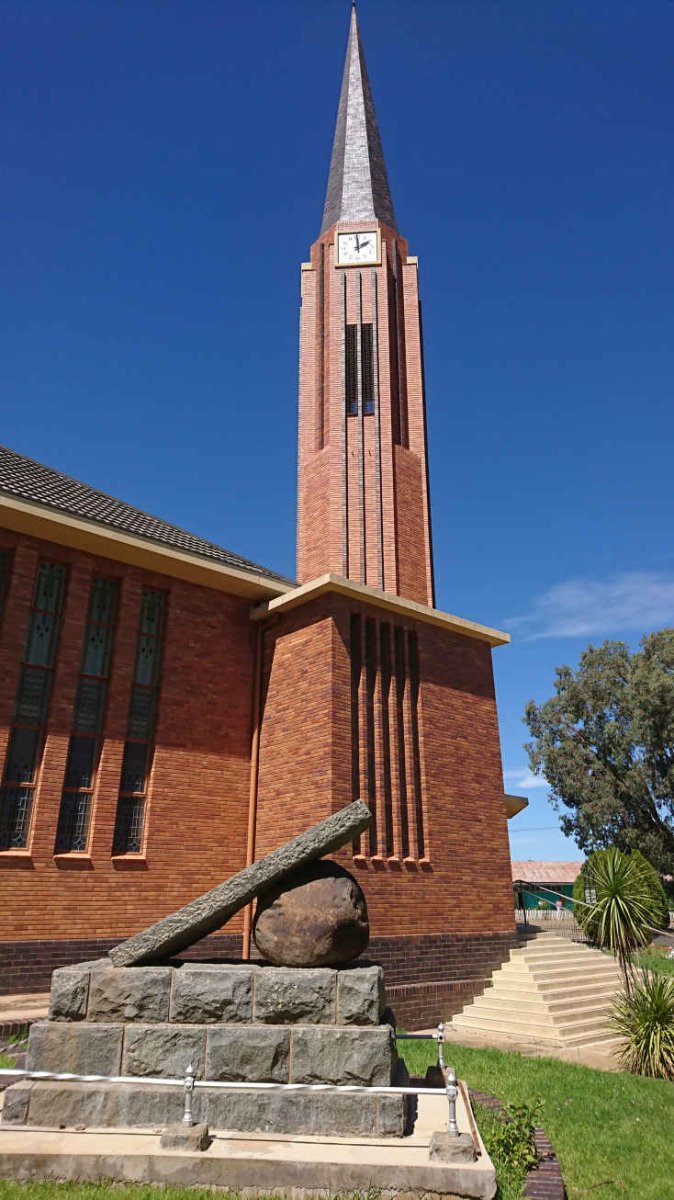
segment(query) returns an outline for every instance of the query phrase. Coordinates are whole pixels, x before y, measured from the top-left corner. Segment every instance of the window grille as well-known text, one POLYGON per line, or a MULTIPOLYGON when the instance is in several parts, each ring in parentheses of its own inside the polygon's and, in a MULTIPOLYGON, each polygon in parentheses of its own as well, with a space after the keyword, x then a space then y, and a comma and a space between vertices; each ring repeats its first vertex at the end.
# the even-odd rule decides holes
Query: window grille
POLYGON ((345 378, 346 400, 346 411, 348 416, 355 416, 358 412, 358 377, 357 354, 357 328, 355 324, 347 324, 345 335, 345 378))
POLYGON ((79 680, 73 715, 73 727, 70 739, 55 845, 55 853, 82 852, 87 850, 95 772, 98 760, 106 705, 118 596, 118 583, 114 580, 95 577, 91 584, 79 680))
POLYGON ((113 842, 113 856, 142 852, 148 782, 159 692, 161 659, 165 621, 166 596, 163 592, 145 589, 142 595, 140 626, 138 635, 134 676, 130 703, 113 842))
POLYGON ((374 414, 374 367, 373 344, 373 329, 372 324, 363 324, 361 335, 361 370, 363 415, 370 415, 374 414))
MULTIPOLYGON (((370 323, 361 325, 361 362, 360 385, 363 415, 372 415, 374 411, 374 350, 373 327, 370 323)), ((356 324, 347 324, 345 331, 345 387, 346 411, 348 416, 356 416, 358 412, 358 365, 357 332, 358 328, 356 324)))
POLYGON ((68 569, 60 563, 41 561, 37 569, 27 635, 16 698, 13 722, 10 734, 0 794, 0 850, 23 849, 27 844, 34 799, 37 772, 44 740, 68 569))

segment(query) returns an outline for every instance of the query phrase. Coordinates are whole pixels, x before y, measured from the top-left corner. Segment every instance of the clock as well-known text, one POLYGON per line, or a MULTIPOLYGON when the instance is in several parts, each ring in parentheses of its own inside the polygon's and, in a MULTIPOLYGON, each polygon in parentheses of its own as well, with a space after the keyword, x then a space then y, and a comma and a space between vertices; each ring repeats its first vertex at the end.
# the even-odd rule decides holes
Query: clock
POLYGON ((380 245, 378 228, 354 232, 337 232, 336 237, 336 251, 335 262, 337 266, 375 264, 380 262, 380 245))

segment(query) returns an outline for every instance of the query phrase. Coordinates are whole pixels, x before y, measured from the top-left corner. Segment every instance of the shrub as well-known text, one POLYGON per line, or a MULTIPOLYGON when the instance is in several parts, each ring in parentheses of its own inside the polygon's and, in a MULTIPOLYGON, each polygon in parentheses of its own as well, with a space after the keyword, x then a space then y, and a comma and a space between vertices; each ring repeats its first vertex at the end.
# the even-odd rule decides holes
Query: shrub
POLYGON ((667 929, 669 925, 669 902, 658 872, 639 850, 632 850, 630 857, 635 859, 643 865, 644 875, 648 882, 649 890, 652 896, 654 908, 658 913, 658 918, 653 922, 658 929, 667 929))
POLYGON ((626 992, 614 1002, 611 1024, 624 1039, 624 1045, 618 1052, 620 1063, 633 1073, 674 1081, 674 977, 645 972, 642 978, 635 981, 630 996, 626 992))
POLYGON ((533 1105, 522 1104, 509 1106, 508 1117, 495 1123, 485 1138, 485 1144, 489 1154, 495 1162, 503 1165, 509 1169, 525 1172, 537 1164, 538 1160, 534 1137, 535 1129, 542 1102, 539 1100, 533 1105))
POLYGON ((650 942, 653 929, 661 919, 662 913, 661 899, 654 888, 654 870, 640 853, 625 854, 614 847, 593 853, 584 864, 574 887, 574 899, 587 901, 576 906, 575 915, 580 925, 596 944, 613 952, 619 961, 627 994, 631 991, 631 958, 636 951, 650 942))

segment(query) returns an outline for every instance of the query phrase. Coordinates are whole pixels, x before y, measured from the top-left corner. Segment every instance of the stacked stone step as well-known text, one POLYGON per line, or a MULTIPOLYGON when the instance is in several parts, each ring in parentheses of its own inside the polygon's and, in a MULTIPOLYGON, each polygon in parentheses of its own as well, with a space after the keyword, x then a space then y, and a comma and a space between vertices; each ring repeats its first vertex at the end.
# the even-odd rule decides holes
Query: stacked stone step
MULTIPOLYGON (((182 1119, 183 1087, 144 1082, 157 1077, 182 1079, 191 1063, 198 1079, 240 1083, 348 1084, 366 1087, 387 1086, 401 1076, 392 1026, 381 1022, 385 1004, 382 968, 375 966, 301 969, 249 964, 174 963, 166 966, 113 967, 106 958, 54 972, 48 1020, 35 1023, 31 1029, 26 1069, 80 1075, 131 1076, 134 1082, 23 1081, 6 1090, 2 1122, 65 1127, 162 1127, 182 1119)), ((216 1129, 344 1136, 403 1136, 407 1107, 401 1095, 354 1093, 319 1093, 296 1091, 210 1088, 205 1086, 194 1093, 194 1118, 216 1129)))
POLYGON ((452 1028, 502 1035, 512 1039, 535 1040, 565 1047, 591 1045, 609 1049, 618 1042, 609 1025, 612 1004, 620 988, 620 973, 613 959, 585 945, 569 942, 549 932, 532 937, 523 945, 511 951, 509 960, 493 972, 488 988, 451 1020, 452 1028))

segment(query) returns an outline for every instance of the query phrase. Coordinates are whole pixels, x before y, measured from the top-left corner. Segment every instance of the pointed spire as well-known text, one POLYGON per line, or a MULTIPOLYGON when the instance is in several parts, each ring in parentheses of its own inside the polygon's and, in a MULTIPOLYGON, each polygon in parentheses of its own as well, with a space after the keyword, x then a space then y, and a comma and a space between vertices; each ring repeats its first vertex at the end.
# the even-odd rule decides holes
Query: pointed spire
POLYGON ((354 2, 352 9, 345 64, 334 138, 321 233, 337 222, 377 218, 396 229, 395 219, 379 131, 367 72, 354 2))

